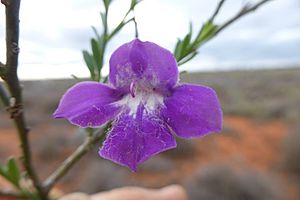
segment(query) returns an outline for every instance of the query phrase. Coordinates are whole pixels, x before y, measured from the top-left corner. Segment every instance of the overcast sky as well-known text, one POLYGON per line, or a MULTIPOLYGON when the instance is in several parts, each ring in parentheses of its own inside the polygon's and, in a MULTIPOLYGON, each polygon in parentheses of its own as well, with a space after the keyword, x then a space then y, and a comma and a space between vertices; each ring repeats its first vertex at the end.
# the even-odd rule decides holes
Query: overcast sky
MULTIPOLYGON (((69 77, 73 74, 80 77, 88 76, 88 72, 82 59, 81 50, 89 48, 89 40, 93 33, 91 27, 93 25, 101 29, 99 11, 103 9, 100 0, 53 0, 49 1, 33 0, 27 0, 21 2, 20 25, 21 30, 20 39, 20 59, 19 74, 22 79, 39 78, 50 78, 69 77)), ((216 38, 200 49, 200 54, 191 62, 183 66, 182 69, 191 71, 202 70, 222 70, 232 68, 268 67, 273 66, 279 67, 295 65, 300 65, 300 0, 275 0, 240 20, 223 32, 216 38)), ((140 39, 154 42, 172 51, 178 37, 182 38, 186 34, 190 20, 194 25, 196 31, 201 25, 213 12, 218 0, 145 0, 136 7, 135 12, 138 24, 140 39)), ((128 25, 109 45, 106 60, 106 73, 108 68, 107 63, 111 52, 120 45, 133 39, 134 35, 134 25, 128 25)), ((114 0, 112 4, 109 23, 111 28, 118 23, 129 6, 129 0, 114 0)), ((248 0, 228 0, 217 19, 220 23, 236 13, 248 0)), ((5 62, 5 25, 4 6, 0 5, 0 61, 5 62)))

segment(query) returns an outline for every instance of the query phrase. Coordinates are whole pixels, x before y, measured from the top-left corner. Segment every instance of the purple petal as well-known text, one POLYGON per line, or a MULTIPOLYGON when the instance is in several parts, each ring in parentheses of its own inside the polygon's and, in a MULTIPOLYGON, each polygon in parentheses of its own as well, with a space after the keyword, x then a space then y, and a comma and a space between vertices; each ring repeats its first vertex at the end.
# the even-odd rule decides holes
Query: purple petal
POLYGON ((98 127, 115 117, 120 111, 120 107, 116 106, 114 103, 122 98, 122 95, 118 91, 107 86, 96 82, 82 82, 75 85, 66 92, 61 99, 58 107, 54 114, 53 114, 55 118, 65 118, 69 120, 72 124, 78 125, 82 127, 98 127))
POLYGON ((112 55, 110 61, 110 69, 109 80, 115 87, 120 89, 124 89, 128 91, 132 82, 136 82, 138 86, 143 89, 160 90, 163 92, 173 87, 177 83, 178 79, 178 70, 175 58, 174 57, 171 52, 153 43, 149 42, 142 42, 136 39, 128 43, 127 43, 118 48, 112 55))
POLYGON ((108 135, 107 139, 104 142, 102 147, 99 152, 99 155, 105 158, 124 166, 128 167, 133 171, 137 171, 137 165, 143 162, 152 156, 166 150, 176 147, 176 142, 174 138, 169 129, 163 120, 153 113, 147 112, 144 106, 140 105, 135 115, 129 115, 129 111, 125 112, 118 118, 114 124, 112 129, 108 135))
POLYGON ((222 127, 222 112, 218 98, 214 90, 208 87, 197 85, 184 84, 175 88, 173 94, 170 96, 165 98, 164 102, 165 106, 161 111, 161 113, 165 120, 172 128, 178 136, 185 138, 195 137, 204 135, 211 132, 220 132, 222 127))

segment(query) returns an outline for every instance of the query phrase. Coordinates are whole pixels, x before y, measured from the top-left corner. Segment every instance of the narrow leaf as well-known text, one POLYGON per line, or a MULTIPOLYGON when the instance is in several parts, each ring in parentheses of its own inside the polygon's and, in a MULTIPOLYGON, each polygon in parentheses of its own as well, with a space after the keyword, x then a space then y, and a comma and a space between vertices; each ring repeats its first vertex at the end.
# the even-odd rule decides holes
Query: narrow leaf
POLYGON ((175 57, 177 61, 181 58, 182 41, 179 39, 178 39, 175 47, 174 54, 175 57))
POLYGON ((100 12, 101 19, 103 27, 107 26, 106 25, 106 15, 104 13, 100 12))
POLYGON ((133 10, 136 5, 142 1, 143 0, 131 0, 131 3, 130 10, 133 10))
POLYGON ((90 72, 91 77, 94 81, 95 79, 95 60, 94 62, 92 55, 91 57, 90 53, 85 50, 83 51, 82 51, 84 59, 85 62, 90 72))
POLYGON ((99 68, 100 62, 100 52, 98 43, 93 37, 91 40, 91 44, 94 60, 96 61, 97 67, 98 68, 99 68))
POLYGON ((6 166, 0 165, 0 175, 6 178, 7 176, 7 170, 6 166))
POLYGON ((96 27, 92 26, 92 29, 98 40, 99 40, 100 36, 100 35, 97 30, 96 27))
POLYGON ((106 9, 108 8, 111 1, 112 0, 103 0, 104 5, 106 9))
POLYGON ((19 180, 21 176, 20 173, 18 166, 15 159, 14 158, 10 158, 8 161, 7 165, 8 171, 7 171, 9 178, 14 185, 18 187, 19 185, 19 180))
POLYGON ((117 27, 113 30, 109 36, 109 38, 111 38, 116 34, 123 28, 126 23, 123 21, 119 23, 117 27))
POLYGON ((208 20, 202 27, 196 39, 197 46, 199 46, 203 43, 210 39, 213 35, 218 26, 214 24, 213 23, 211 20, 208 20))
POLYGON ((184 64, 188 62, 194 58, 198 53, 199 52, 194 52, 192 53, 187 56, 181 61, 178 63, 179 66, 184 64))
POLYGON ((131 0, 130 10, 131 9, 133 9, 137 3, 137 0, 131 0))
POLYGON ((191 37, 191 33, 187 34, 184 38, 182 42, 181 49, 181 54, 180 52, 181 55, 185 53, 187 49, 188 46, 190 46, 191 37))

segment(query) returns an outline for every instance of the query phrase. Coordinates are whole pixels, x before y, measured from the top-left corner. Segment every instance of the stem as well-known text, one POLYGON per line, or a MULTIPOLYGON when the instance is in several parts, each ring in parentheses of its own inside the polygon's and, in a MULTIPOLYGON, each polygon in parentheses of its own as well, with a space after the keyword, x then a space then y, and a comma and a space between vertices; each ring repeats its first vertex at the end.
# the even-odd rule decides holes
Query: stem
MULTIPOLYGON (((234 16, 222 24, 218 26, 215 30, 211 30, 212 32, 207 33, 210 37, 200 42, 197 42, 200 36, 203 29, 203 26, 200 30, 195 40, 191 43, 191 47, 183 53, 182 54, 179 58, 177 58, 178 65, 180 65, 184 64, 192 59, 193 59, 199 48, 212 39, 218 34, 230 25, 242 17, 249 13, 254 11, 263 5, 272 0, 261 0, 261 1, 253 5, 251 5, 247 4, 246 6, 242 7, 240 11, 234 16)), ((213 14, 209 19, 208 22, 214 23, 213 22, 215 18, 218 14, 226 0, 220 0, 220 1, 215 10, 213 14)))
MULTIPOLYGON (((98 80, 100 83, 102 76, 101 71, 103 67, 104 63, 104 56, 105 52, 108 39, 108 19, 107 21, 108 15, 109 5, 106 7, 105 5, 105 18, 104 22, 103 37, 103 41, 101 46, 100 57, 100 67, 98 67, 98 80)), ((104 6, 105 4, 103 0, 104 6)))
POLYGON ((220 1, 216 9, 210 19, 212 21, 214 21, 215 18, 218 14, 225 1, 226 0, 220 0, 220 1))
POLYGON ((117 34, 120 29, 118 27, 122 26, 122 27, 129 23, 129 22, 133 21, 133 18, 130 19, 126 21, 124 21, 126 19, 122 19, 124 20, 120 22, 118 26, 107 36, 107 41, 108 41, 117 34))
POLYGON ((9 110, 13 120, 18 131, 18 135, 21 143, 22 157, 21 161, 29 176, 33 182, 39 196, 43 199, 47 200, 48 198, 42 187, 38 178, 32 165, 30 149, 28 138, 29 129, 27 127, 25 120, 23 109, 22 110, 23 103, 20 84, 17 73, 18 64, 19 46, 19 18, 20 0, 10 0, 5 4, 6 8, 6 61, 4 79, 6 81, 11 97, 14 101, 12 106, 11 104, 9 110))
POLYGON ((133 17, 133 20, 135 28, 135 38, 138 38, 139 37, 138 28, 138 27, 135 17, 133 17))
POLYGON ((88 135, 83 143, 65 160, 52 174, 48 177, 44 183, 44 187, 48 193, 54 185, 72 168, 74 164, 78 161, 92 148, 95 143, 102 139, 110 126, 109 122, 104 128, 98 131, 93 135, 88 135))
POLYGON ((255 11, 257 9, 261 6, 270 1, 272 0, 263 0, 253 5, 252 6, 248 4, 249 5, 244 6, 236 15, 221 25, 214 34, 214 36, 215 36, 223 30, 234 22, 236 21, 245 15, 250 13, 251 12, 255 11))

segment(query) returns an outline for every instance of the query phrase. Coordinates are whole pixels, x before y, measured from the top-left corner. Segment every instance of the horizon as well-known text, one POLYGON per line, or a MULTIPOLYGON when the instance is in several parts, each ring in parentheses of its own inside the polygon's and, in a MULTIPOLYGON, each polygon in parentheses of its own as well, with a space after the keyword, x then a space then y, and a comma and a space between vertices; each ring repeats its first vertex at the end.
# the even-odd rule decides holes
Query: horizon
MULTIPOLYGON (((47 2, 41 2, 37 0, 28 0, 22 4, 20 30, 20 55, 19 74, 21 79, 69 78, 72 74, 79 77, 88 77, 88 71, 84 63, 81 53, 81 49, 89 49, 89 40, 93 33, 91 26, 99 27, 100 21, 99 11, 103 9, 100 3, 96 0, 81 0, 75 1, 67 0, 62 3, 63 5, 57 8, 58 0, 47 2), (51 13, 56 10, 55 16, 51 13)), ((299 26, 300 16, 300 3, 296 0, 278 1, 271 2, 240 20, 202 47, 198 56, 190 62, 180 67, 180 71, 213 71, 250 68, 282 68, 286 66, 300 66, 300 30, 299 26)), ((154 42, 172 51, 177 38, 182 38, 188 30, 189 20, 194 24, 194 30, 198 30, 200 26, 212 13, 218 1, 216 0, 210 2, 193 0, 188 5, 181 0, 167 0, 163 1, 155 0, 146 0, 136 7, 135 13, 138 24, 140 39, 154 42), (152 14, 155 9, 155 15, 152 14)), ((122 44, 134 38, 134 27, 130 23, 108 46, 103 73, 108 75, 108 61, 112 51, 122 44)), ((215 22, 222 22, 237 12, 246 2, 242 0, 227 1, 215 22)), ((113 1, 111 8, 112 19, 109 23, 110 27, 117 23, 126 10, 128 1, 113 1)), ((0 23, 0 61, 5 61, 5 50, 4 23, 0 23)), ((4 16, 4 7, 0 7, 0 15, 4 16)))

